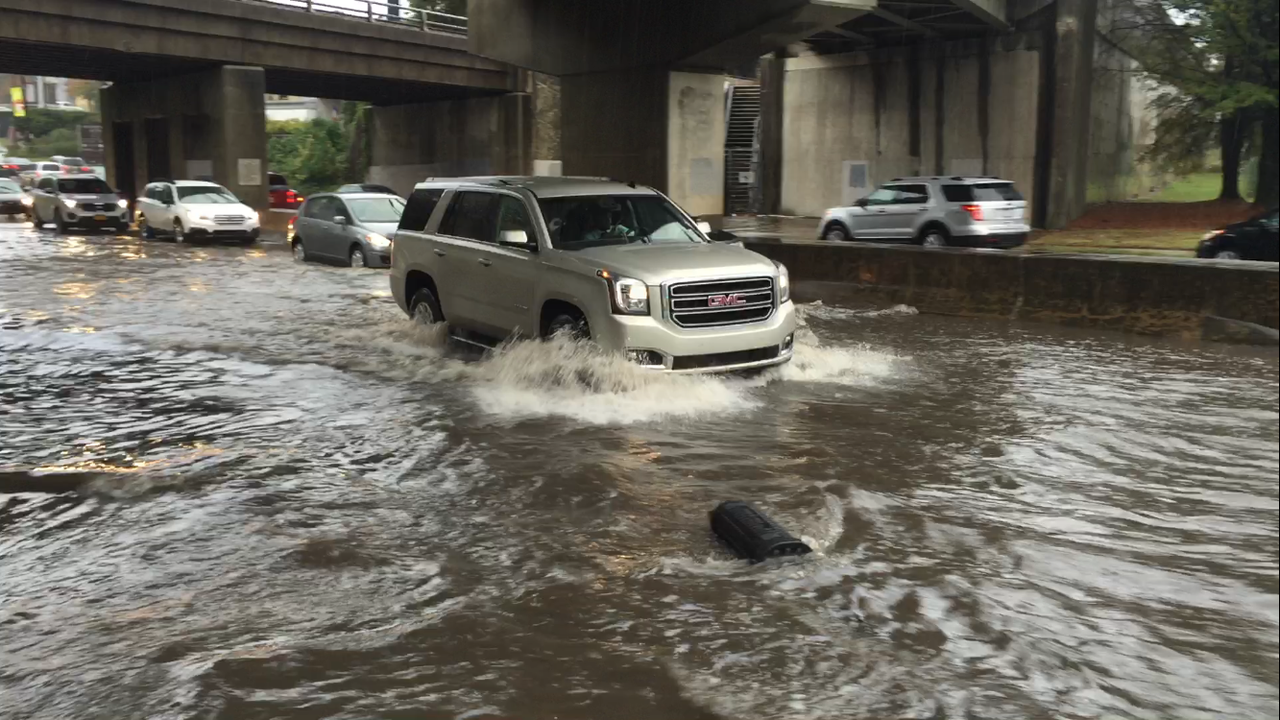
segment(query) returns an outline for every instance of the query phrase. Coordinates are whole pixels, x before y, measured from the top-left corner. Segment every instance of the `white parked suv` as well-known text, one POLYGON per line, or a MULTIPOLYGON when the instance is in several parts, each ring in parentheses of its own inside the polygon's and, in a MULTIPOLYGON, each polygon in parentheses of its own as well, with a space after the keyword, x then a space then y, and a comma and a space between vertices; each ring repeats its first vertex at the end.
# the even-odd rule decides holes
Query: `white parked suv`
POLYGON ((620 352, 644 367, 675 372, 732 371, 783 364, 792 358, 795 318, 786 268, 739 245, 709 240, 709 227, 694 220, 662 194, 650 188, 592 178, 504 177, 440 180, 420 183, 410 197, 392 246, 391 289, 399 307, 423 323, 447 322, 454 336, 488 343, 512 336, 535 338, 566 332, 620 352))
POLYGON ((224 187, 207 181, 178 180, 173 182, 161 181, 147 185, 142 196, 137 199, 135 206, 136 223, 144 239, 167 235, 180 242, 190 239, 232 239, 250 243, 258 238, 260 231, 259 213, 243 203, 224 187))

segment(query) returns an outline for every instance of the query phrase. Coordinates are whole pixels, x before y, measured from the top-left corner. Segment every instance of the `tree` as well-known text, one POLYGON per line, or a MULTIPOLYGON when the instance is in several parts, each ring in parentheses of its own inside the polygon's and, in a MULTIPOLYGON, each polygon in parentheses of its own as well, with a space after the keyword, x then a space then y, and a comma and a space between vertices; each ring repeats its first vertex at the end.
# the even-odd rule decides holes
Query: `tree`
POLYGON ((1256 124, 1261 126, 1256 203, 1270 206, 1276 203, 1280 146, 1273 130, 1280 127, 1280 72, 1280 52, 1278 0, 1135 0, 1127 9, 1128 18, 1112 29, 1119 43, 1142 64, 1143 68, 1172 93, 1184 96, 1181 102, 1166 102, 1177 109, 1177 121, 1167 129, 1157 129, 1157 145, 1173 151, 1187 150, 1187 138, 1201 137, 1204 132, 1193 127, 1198 123, 1217 128, 1217 142, 1222 153, 1223 199, 1239 198, 1237 179, 1245 144, 1256 124), (1181 141, 1172 138, 1180 133, 1185 136, 1181 141))

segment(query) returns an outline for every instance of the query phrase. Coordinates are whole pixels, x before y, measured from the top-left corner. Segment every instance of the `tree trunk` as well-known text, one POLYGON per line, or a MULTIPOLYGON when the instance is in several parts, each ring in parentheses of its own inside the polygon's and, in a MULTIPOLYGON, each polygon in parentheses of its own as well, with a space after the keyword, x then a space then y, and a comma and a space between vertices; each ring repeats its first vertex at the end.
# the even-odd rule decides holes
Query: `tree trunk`
POLYGON ((1222 187, 1218 200, 1237 200, 1241 198, 1239 187, 1239 179, 1240 163, 1245 132, 1244 112, 1239 109, 1232 113, 1221 118, 1219 132, 1221 156, 1222 187))
POLYGON ((1267 209, 1273 208, 1280 204, 1280 108, 1272 106, 1261 111, 1262 145, 1258 165, 1257 189, 1255 203, 1267 209))

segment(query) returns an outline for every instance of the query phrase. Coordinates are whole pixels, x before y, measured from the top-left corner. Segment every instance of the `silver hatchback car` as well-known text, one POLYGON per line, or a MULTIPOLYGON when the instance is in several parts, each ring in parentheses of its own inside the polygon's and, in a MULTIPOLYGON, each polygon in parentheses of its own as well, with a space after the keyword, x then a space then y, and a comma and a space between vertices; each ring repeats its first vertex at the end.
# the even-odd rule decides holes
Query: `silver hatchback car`
POLYGON ((405 201, 400 197, 383 193, 324 193, 310 196, 289 224, 287 239, 297 261, 322 260, 346 264, 352 267, 389 267, 391 242, 405 208, 405 201))
POLYGON ((1011 181, 990 177, 933 176, 898 178, 885 184, 851 206, 832 208, 825 212, 819 225, 819 237, 829 241, 866 240, 893 240, 916 243, 928 247, 960 246, 1008 248, 1023 245, 1030 228, 1026 221, 1026 201, 1011 181))

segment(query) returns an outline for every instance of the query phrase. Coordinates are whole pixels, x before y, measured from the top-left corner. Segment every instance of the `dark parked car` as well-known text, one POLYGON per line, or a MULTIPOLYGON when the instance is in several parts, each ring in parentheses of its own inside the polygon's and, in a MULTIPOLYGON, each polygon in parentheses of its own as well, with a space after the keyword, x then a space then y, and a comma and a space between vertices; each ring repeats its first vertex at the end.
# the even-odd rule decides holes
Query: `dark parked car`
POLYGON ((384 185, 369 183, 359 183, 357 184, 346 184, 339 187, 335 192, 340 194, 361 193, 374 193, 400 196, 394 190, 384 185))
POLYGON ((1204 258, 1252 260, 1276 262, 1280 260, 1280 234, 1278 230, 1278 209, 1274 208, 1249 220, 1233 224, 1206 234, 1197 248, 1197 257, 1204 258))
POLYGON ((290 188, 286 177, 278 173, 270 172, 268 176, 270 207, 274 209, 283 209, 296 210, 301 206, 305 199, 302 195, 290 188))

